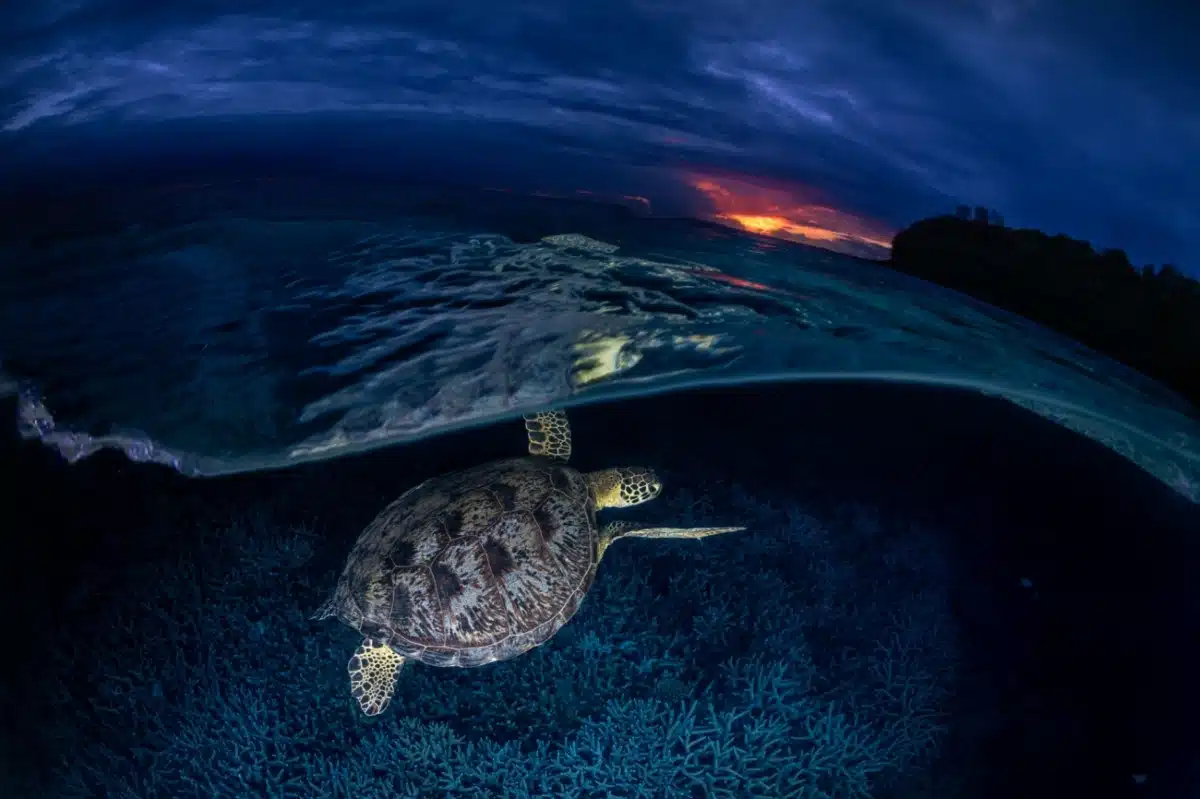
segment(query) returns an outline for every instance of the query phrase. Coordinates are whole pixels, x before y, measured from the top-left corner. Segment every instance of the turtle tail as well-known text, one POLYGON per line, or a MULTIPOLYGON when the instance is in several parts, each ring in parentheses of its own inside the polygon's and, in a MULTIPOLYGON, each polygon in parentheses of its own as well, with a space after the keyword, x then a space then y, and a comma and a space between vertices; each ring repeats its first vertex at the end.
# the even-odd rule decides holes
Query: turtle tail
POLYGON ((322 603, 314 613, 310 616, 310 620, 323 620, 337 614, 338 596, 335 591, 326 601, 322 603))

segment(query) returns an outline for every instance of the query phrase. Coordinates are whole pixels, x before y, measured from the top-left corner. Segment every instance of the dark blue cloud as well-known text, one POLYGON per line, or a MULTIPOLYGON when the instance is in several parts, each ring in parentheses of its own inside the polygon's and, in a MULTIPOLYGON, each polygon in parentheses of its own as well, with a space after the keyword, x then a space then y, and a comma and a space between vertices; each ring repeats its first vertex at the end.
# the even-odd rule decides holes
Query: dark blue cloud
MULTIPOLYGON (((606 180, 605 192, 672 194, 672 175, 723 171, 796 184, 819 200, 893 226, 966 202, 998 208, 1010 222, 1092 238, 1100 246, 1125 246, 1138 261, 1172 261, 1200 270, 1200 51, 1189 38, 1197 26, 1182 4, 1015 0, 901 2, 742 0, 580 0, 572 3, 421 0, 399 3, 163 3, 83 1, 5 5, 0 45, 0 141, 28 165, 80 149, 53 149, 53 141, 132 146, 128 132, 151 136, 161 122, 208 131, 219 119, 230 141, 263 140, 342 123, 333 159, 419 161, 538 181, 606 180)), ((685 182, 675 179, 675 195, 685 197, 685 182)))

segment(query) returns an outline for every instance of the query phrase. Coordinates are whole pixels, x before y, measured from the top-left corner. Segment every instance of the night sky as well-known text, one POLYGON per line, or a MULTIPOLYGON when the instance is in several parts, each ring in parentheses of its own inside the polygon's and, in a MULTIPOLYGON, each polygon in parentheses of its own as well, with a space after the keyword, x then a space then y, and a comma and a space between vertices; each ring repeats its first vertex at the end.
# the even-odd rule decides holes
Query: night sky
POLYGON ((1179 0, 657 0, 390 0, 386 2, 208 2, 6 0, 0 13, 0 168, 13 172, 134 161, 218 158, 222 150, 269 153, 281 170, 288 162, 423 175, 563 195, 589 193, 662 213, 715 217, 844 249, 871 250, 908 222, 967 203, 997 208, 1009 222, 1125 248, 1136 264, 1172 262, 1195 275, 1200 266, 1200 5, 1179 0))

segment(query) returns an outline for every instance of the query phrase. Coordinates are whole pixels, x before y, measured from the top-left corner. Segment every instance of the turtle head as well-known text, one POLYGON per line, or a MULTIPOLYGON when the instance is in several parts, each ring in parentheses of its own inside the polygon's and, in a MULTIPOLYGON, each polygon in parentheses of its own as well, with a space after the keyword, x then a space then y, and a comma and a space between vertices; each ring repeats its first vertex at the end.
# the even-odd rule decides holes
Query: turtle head
POLYGON ((630 467, 603 470, 585 475, 598 509, 626 507, 639 504, 658 497, 662 490, 662 484, 652 469, 640 467, 630 467))

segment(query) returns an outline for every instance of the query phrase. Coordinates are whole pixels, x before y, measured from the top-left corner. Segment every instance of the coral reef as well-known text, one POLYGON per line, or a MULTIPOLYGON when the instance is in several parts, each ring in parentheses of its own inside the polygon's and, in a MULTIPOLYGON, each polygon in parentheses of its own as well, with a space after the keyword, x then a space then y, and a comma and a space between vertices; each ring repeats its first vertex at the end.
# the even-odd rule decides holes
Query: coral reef
POLYGON ((898 795, 932 759, 946 738, 947 707, 955 687, 957 655, 948 606, 946 566, 926 531, 882 522, 864 507, 820 519, 795 507, 776 507, 734 486, 732 503, 715 513, 709 491, 681 492, 637 511, 637 518, 692 524, 738 517, 750 531, 701 542, 623 541, 607 556, 581 614, 547 645, 513 661, 467 670, 408 667, 389 712, 370 722, 351 709, 344 670, 357 636, 344 626, 308 620, 332 582, 355 531, 340 531, 336 544, 324 545, 329 532, 276 521, 268 511, 196 527, 108 583, 83 581, 78 600, 92 608, 89 629, 63 638, 61 630, 46 630, 57 654, 42 666, 46 694, 22 699, 39 708, 40 749, 74 754, 44 765, 37 795, 57 797, 524 797, 785 797, 824 799, 898 795))

